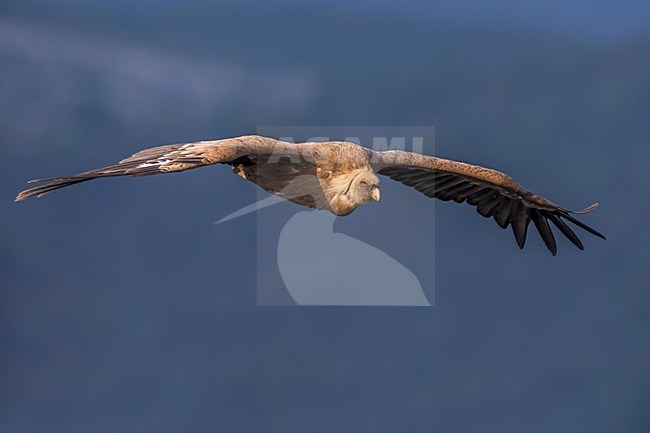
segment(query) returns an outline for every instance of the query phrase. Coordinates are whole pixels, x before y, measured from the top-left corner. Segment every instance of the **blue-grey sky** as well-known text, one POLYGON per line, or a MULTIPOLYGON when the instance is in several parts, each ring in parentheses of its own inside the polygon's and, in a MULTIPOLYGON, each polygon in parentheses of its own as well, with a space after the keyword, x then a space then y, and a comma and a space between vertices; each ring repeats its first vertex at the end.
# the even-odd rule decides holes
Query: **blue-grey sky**
MULTIPOLYGON (((425 0, 406 0, 398 2, 383 0, 365 0, 353 2, 338 0, 317 0, 305 2, 293 0, 279 0, 271 2, 260 0, 243 0, 235 3, 241 7, 260 11, 287 8, 321 11, 334 11, 338 13, 365 16, 397 15, 406 18, 418 17, 427 19, 452 20, 459 22, 498 25, 545 32, 558 32, 592 38, 605 39, 627 37, 648 33, 648 22, 650 14, 650 4, 641 0, 614 1, 610 0, 596 0, 587 2, 576 0, 552 0, 541 2, 506 0, 488 2, 477 0, 454 1, 450 0, 429 1, 425 0)), ((28 0, 27 4, 36 7, 54 7, 92 10, 123 9, 146 11, 153 10, 203 7, 207 5, 231 7, 234 3, 222 0, 170 0, 162 2, 157 0, 141 0, 135 1, 117 0, 109 3, 99 1, 65 0, 48 1, 42 0, 28 0)))
MULTIPOLYGON (((631 432, 648 430, 649 297, 647 167, 650 162, 650 39, 643 25, 650 14, 642 2, 545 3, 407 2, 398 8, 388 3, 314 3, 70 2, 15 2, 3 8, 0 23, 0 143, 3 152, 0 189, 0 425, 2 432, 354 431, 359 432, 631 432), (552 257, 532 229, 525 250, 519 251, 511 234, 466 206, 433 202, 397 184, 383 187, 381 205, 367 206, 333 224, 335 230, 391 253, 417 275, 433 275, 434 308, 257 308, 258 252, 259 228, 254 214, 215 226, 213 222, 257 199, 257 188, 220 166, 166 176, 96 181, 66 189, 38 201, 12 202, 27 179, 69 174, 112 163, 145 147, 254 133, 260 125, 434 125, 436 141, 425 143, 425 152, 503 170, 528 188, 568 208, 581 208, 597 200, 601 207, 583 219, 608 236, 607 242, 584 234, 583 253, 558 236, 559 255, 552 257)), ((278 279, 269 266, 268 281, 278 279)))

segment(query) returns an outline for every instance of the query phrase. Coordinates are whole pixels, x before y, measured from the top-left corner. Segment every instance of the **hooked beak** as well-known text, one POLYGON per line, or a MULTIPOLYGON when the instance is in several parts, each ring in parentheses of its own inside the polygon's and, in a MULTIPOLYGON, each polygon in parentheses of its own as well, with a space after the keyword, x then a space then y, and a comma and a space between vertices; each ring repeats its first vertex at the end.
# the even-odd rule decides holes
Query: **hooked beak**
POLYGON ((380 191, 378 187, 373 185, 373 187, 371 193, 372 199, 379 203, 380 200, 380 191))

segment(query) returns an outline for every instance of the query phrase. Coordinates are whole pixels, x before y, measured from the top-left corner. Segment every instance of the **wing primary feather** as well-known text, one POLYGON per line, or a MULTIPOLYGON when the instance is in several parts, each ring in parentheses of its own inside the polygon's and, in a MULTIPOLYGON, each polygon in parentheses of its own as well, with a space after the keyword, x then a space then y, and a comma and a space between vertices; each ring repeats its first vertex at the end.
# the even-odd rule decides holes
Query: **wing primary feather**
POLYGON ((481 190, 471 195, 467 199, 467 203, 473 206, 477 206, 481 202, 488 197, 492 196, 495 192, 494 190, 488 187, 486 187, 481 190))
POLYGON ((417 188, 415 189, 417 190, 423 194, 430 198, 435 198, 436 196, 436 192, 435 185, 429 185, 429 186, 417 188))
POLYGON ((533 221, 542 239, 549 250, 554 257, 557 253, 557 247, 554 236, 551 230, 545 217, 541 214, 539 210, 535 209, 530 209, 530 214, 533 221))
POLYGON ((410 181, 414 183, 416 183, 423 180, 428 180, 435 179, 435 172, 425 171, 422 170, 418 172, 407 177, 405 180, 410 181))
MULTIPOLYGON (((433 181, 429 181, 427 182, 421 182, 416 185, 412 186, 414 188, 418 191, 424 194, 426 190, 434 190, 435 186, 434 182, 433 181)), ((433 192, 430 193, 433 194, 433 192)), ((430 196, 433 197, 433 195, 430 196)))
POLYGON ((467 181, 463 181, 457 185, 448 188, 441 192, 438 196, 439 199, 444 200, 449 200, 453 198, 457 193, 466 190, 470 185, 467 181))
POLYGON ((530 220, 527 209, 521 200, 513 200, 513 202, 510 213, 510 222, 517 244, 520 249, 523 249, 526 241, 527 231, 530 220))
POLYGON ((547 212, 547 216, 550 221, 580 250, 584 250, 584 246, 578 237, 571 229, 568 225, 561 220, 558 216, 551 212, 547 212))
POLYGON ((391 177, 403 183, 408 185, 412 185, 418 182, 423 176, 423 174, 402 173, 398 173, 394 175, 391 177))
POLYGON ((410 184, 405 183, 407 182, 403 182, 404 184, 412 187, 417 189, 419 191, 430 188, 435 186, 439 191, 439 188, 437 188, 438 182, 435 178, 431 178, 425 179, 421 179, 417 182, 410 184))
POLYGON ((569 214, 565 212, 560 211, 560 215, 565 218, 569 221, 587 231, 592 234, 605 240, 605 236, 600 233, 599 232, 580 221, 573 217, 569 214))
POLYGON ((484 200, 478 204, 477 208, 477 212, 484 217, 488 217, 492 216, 494 210, 497 206, 499 202, 499 197, 493 196, 494 197, 489 197, 484 200))
POLYGON ((452 198, 456 203, 461 203, 467 198, 471 195, 483 189, 484 188, 482 185, 468 184, 466 188, 462 190, 456 192, 452 198))
POLYGON ((499 197, 499 202, 495 211, 494 212, 494 218, 498 225, 503 229, 507 228, 509 224, 510 212, 513 200, 503 195, 499 197))
POLYGON ((430 187, 434 185, 435 184, 435 180, 431 179, 422 179, 417 182, 413 183, 408 186, 410 186, 417 189, 419 191, 430 187))
POLYGON ((436 186, 437 190, 441 192, 442 191, 448 188, 454 187, 455 186, 466 181, 464 178, 460 177, 451 177, 451 178, 440 181, 436 180, 436 186))

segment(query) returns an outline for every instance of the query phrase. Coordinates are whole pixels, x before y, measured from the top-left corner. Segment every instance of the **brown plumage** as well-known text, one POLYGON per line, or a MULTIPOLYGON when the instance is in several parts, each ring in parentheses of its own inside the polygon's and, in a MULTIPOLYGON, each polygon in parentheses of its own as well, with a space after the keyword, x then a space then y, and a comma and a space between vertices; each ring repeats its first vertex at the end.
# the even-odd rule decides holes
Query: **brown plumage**
POLYGON ((115 165, 88 171, 72 176, 31 181, 48 183, 20 192, 15 201, 20 201, 33 196, 40 197, 56 189, 98 178, 118 176, 142 176, 180 171, 218 163, 230 165, 236 174, 255 183, 264 189, 297 204, 330 211, 339 216, 348 215, 360 205, 380 198, 378 174, 389 177, 415 189, 428 197, 476 206, 478 213, 485 217, 493 217, 499 226, 505 229, 511 225, 518 246, 523 249, 529 224, 531 220, 548 249, 554 256, 558 250, 549 221, 579 249, 583 249, 582 243, 565 220, 598 237, 605 237, 571 215, 591 212, 597 204, 577 212, 570 211, 524 189, 503 173, 474 165, 403 151, 390 151, 378 152, 347 142, 290 143, 259 136, 243 136, 236 138, 162 146, 143 150, 115 165))

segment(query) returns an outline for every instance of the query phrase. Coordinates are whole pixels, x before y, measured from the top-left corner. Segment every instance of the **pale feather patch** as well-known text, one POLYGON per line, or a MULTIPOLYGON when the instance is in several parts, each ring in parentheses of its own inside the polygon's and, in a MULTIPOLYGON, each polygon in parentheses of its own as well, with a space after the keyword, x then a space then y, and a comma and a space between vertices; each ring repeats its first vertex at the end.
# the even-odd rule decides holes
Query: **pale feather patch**
POLYGON ((143 168, 157 166, 161 166, 168 163, 172 161, 171 159, 167 159, 163 160, 159 160, 151 162, 146 162, 138 165, 137 168, 143 168))

